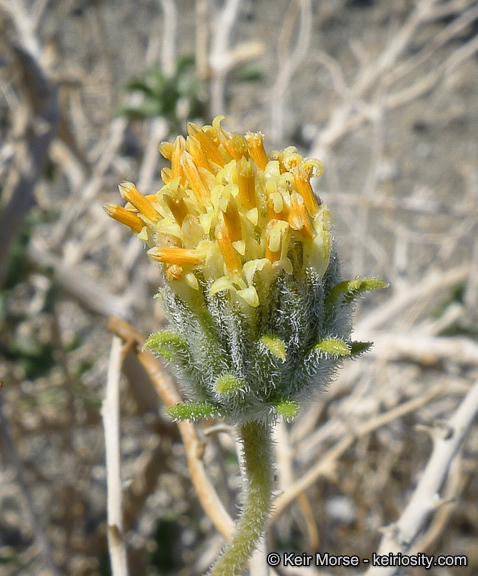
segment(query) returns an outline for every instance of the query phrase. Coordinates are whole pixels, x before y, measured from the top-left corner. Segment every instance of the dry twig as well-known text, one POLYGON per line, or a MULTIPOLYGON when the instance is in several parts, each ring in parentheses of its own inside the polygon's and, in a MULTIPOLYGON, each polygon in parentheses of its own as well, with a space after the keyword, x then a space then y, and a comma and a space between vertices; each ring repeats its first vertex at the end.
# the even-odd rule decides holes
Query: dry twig
MULTIPOLYGON (((292 80, 294 74, 301 64, 307 54, 310 41, 312 25, 312 3, 308 0, 296 0, 299 10, 299 23, 296 44, 292 50, 281 50, 287 55, 284 61, 280 63, 278 76, 274 85, 271 90, 271 111, 270 138, 272 143, 278 143, 283 139, 284 133, 284 110, 286 93, 292 80)), ((290 26, 287 17, 284 21, 284 26, 290 26)))
POLYGON ((11 435, 8 423, 3 412, 3 400, 0 395, 0 428, 2 441, 5 445, 7 452, 15 471, 15 479, 18 484, 26 505, 30 522, 36 543, 41 552, 44 563, 53 576, 62 576, 62 574, 54 563, 52 550, 44 529, 35 511, 34 504, 30 488, 25 478, 24 469, 16 449, 15 444, 11 435))
MULTIPOLYGON (((227 513, 222 504, 206 473, 202 460, 203 446, 192 423, 188 421, 180 421, 178 425, 186 452, 192 482, 196 490, 200 502, 205 512, 225 539, 229 539, 232 535, 233 521, 227 513)), ((165 406, 172 406, 180 402, 180 397, 171 381, 160 364, 150 352, 140 350, 144 344, 144 338, 127 323, 117 318, 110 318, 110 330, 125 340, 136 352, 141 363, 147 372, 165 406)))
MULTIPOLYGON (((406 554, 417 538, 430 516, 441 503, 439 496, 439 492, 451 465, 464 439, 478 412, 478 380, 470 389, 463 401, 450 419, 443 426, 430 430, 434 443, 433 452, 410 501, 397 522, 383 530, 384 534, 378 551, 379 555, 400 552, 406 554)), ((393 566, 386 568, 377 568, 372 567, 366 572, 367 576, 371 576, 375 574, 382 576, 391 576, 397 573, 398 568, 393 566)))
MULTIPOLYGON (((48 150, 54 136, 58 124, 59 116, 57 97, 57 88, 52 86, 34 54, 23 46, 16 46, 14 50, 18 65, 22 73, 26 99, 30 104, 31 112, 23 143, 18 154, 19 164, 17 168, 19 173, 18 182, 7 204, 0 215, 0 286, 4 282, 6 271, 6 266, 11 247, 21 228, 26 216, 35 203, 34 192, 38 181, 43 174, 48 156, 48 150)), ((26 39, 28 46, 32 43, 26 39)))
POLYGON ((122 357, 122 343, 120 337, 114 336, 112 343, 109 364, 105 400, 103 401, 102 414, 104 426, 106 455, 107 487, 108 542, 113 576, 128 576, 128 572, 126 548, 123 531, 122 491, 120 465, 120 442, 119 419, 119 392, 122 357))
POLYGON ((370 421, 360 426, 354 433, 350 433, 346 435, 336 444, 308 471, 276 499, 271 516, 270 522, 275 521, 280 514, 305 490, 317 480, 321 476, 325 476, 330 475, 333 471, 339 458, 344 454, 346 450, 352 446, 357 439, 365 436, 377 429, 428 403, 433 398, 438 395, 441 391, 437 386, 419 397, 409 401, 389 411, 374 418, 370 421))
POLYGON ((225 113, 225 96, 226 82, 228 74, 241 63, 256 59, 263 53, 263 42, 253 41, 237 45, 232 49, 228 48, 232 31, 238 17, 241 0, 226 0, 222 9, 215 19, 213 27, 214 31, 209 57, 209 63, 211 74, 211 81, 210 112, 212 116, 225 113))

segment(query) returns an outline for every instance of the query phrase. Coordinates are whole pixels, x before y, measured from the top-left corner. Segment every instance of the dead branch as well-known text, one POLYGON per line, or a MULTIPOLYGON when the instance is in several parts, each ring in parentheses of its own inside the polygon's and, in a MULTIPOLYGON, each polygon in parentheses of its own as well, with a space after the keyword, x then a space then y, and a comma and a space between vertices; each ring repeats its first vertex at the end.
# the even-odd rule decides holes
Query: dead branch
MULTIPOLYGON (((285 60, 279 64, 279 73, 275 83, 271 90, 271 120, 269 134, 272 143, 278 143, 283 139, 284 133, 284 110, 286 93, 294 74, 297 70, 307 54, 311 36, 312 12, 312 5, 310 0, 296 0, 299 10, 299 26, 296 43, 292 50, 284 49, 280 46, 279 50, 286 54, 285 60)), ((290 26, 287 17, 284 21, 284 26, 290 26)))
POLYGON ((276 499, 272 513, 270 518, 270 522, 274 522, 283 511, 305 490, 311 485, 321 476, 332 475, 338 460, 344 453, 348 449, 355 443, 357 439, 366 436, 375 430, 412 411, 413 411, 426 404, 442 391, 435 387, 419 397, 409 401, 389 411, 374 418, 370 421, 362 425, 353 433, 346 434, 340 441, 327 451, 327 453, 307 472, 276 499))
POLYGON ((215 16, 215 21, 213 27, 214 32, 211 41, 211 47, 209 55, 209 65, 211 74, 210 87, 210 110, 212 117, 225 112, 225 98, 226 80, 229 73, 240 64, 255 59, 261 55, 264 48, 262 42, 255 41, 237 45, 232 49, 228 48, 233 28, 237 21, 241 0, 227 0, 219 14, 215 16))
MULTIPOLYGON (((211 520, 218 531, 228 540, 232 535, 233 523, 222 504, 206 473, 202 459, 203 446, 192 423, 188 421, 181 421, 178 425, 186 452, 191 478, 201 504, 205 512, 211 520)), ((141 363, 148 374, 165 406, 172 406, 178 403, 181 399, 171 380, 155 357, 148 351, 141 351, 144 344, 144 338, 127 323, 117 318, 112 317, 109 326, 111 331, 119 336, 135 350, 141 363)))
POLYGON ((22 84, 25 88, 25 97, 29 100, 31 108, 30 122, 26 133, 20 162, 18 168, 19 173, 18 182, 9 201, 0 214, 0 287, 5 279, 7 260, 12 245, 22 227, 25 218, 28 213, 35 203, 34 193, 37 182, 44 172, 48 156, 48 150, 54 136, 58 124, 59 114, 57 95, 57 88, 49 83, 45 72, 40 66, 35 56, 22 46, 15 47, 16 60, 23 77, 22 84))
MULTIPOLYGON (((426 522, 440 503, 439 492, 455 457, 466 435, 478 412, 478 380, 471 388, 458 408, 450 419, 439 429, 434 430, 432 434, 434 445, 432 454, 411 499, 399 519, 393 524, 384 529, 384 534, 378 550, 379 555, 400 552, 406 554, 422 530, 426 522)), ((369 576, 376 574, 382 576, 397 574, 397 567, 379 568, 372 567, 365 573, 369 576)))
MULTIPOLYGON (((469 10, 460 15, 440 34, 427 44, 418 55, 404 57, 406 48, 423 25, 441 17, 442 9, 436 0, 428 0, 416 3, 415 8, 401 28, 384 47, 382 51, 374 60, 364 59, 350 88, 346 86, 341 72, 330 58, 322 56, 321 61, 331 71, 335 87, 344 100, 333 112, 324 129, 320 131, 311 148, 310 155, 326 162, 331 148, 349 132, 357 127, 369 118, 367 110, 374 107, 379 99, 383 99, 385 109, 389 110, 408 103, 430 91, 447 74, 457 67, 460 63, 469 58, 478 50, 478 42, 476 37, 454 52, 439 66, 420 76, 418 80, 394 93, 390 92, 392 85, 400 79, 408 76, 418 66, 425 63, 446 42, 457 35, 468 25, 476 19, 476 7, 471 3, 464 3, 469 10)), ((454 9, 447 13, 455 14, 458 12, 454 9)))
POLYGON ((176 66, 176 49, 177 19, 177 10, 175 0, 159 0, 164 14, 163 37, 161 56, 161 66, 167 76, 173 76, 176 66))
POLYGON ((106 395, 102 407, 102 414, 104 426, 106 458, 107 486, 108 545, 109 549, 113 576, 128 576, 127 556, 123 530, 122 486, 121 481, 119 414, 119 393, 122 356, 122 340, 114 335, 111 348, 106 389, 106 395))
POLYGON ((403 311, 414 303, 421 300, 430 298, 440 292, 442 292, 466 280, 469 273, 469 265, 466 264, 447 271, 431 270, 420 282, 399 291, 384 304, 378 307, 372 312, 358 322, 356 330, 357 338, 361 330, 366 331, 377 329, 388 324, 398 317, 403 311))
POLYGON ((436 366, 442 363, 449 363, 468 366, 478 366, 478 344, 469 338, 463 337, 438 337, 421 334, 417 331, 400 333, 389 333, 383 332, 379 333, 365 332, 360 331, 361 336, 375 343, 368 357, 389 361, 407 361, 416 362, 424 366, 436 366))
POLYGON ((129 318, 131 314, 131 303, 128 295, 124 296, 118 296, 110 293, 105 289, 99 286, 96 282, 89 280, 74 267, 66 264, 57 256, 48 251, 45 247, 32 242, 28 248, 28 257, 33 264, 51 268, 56 279, 67 293, 78 301, 82 306, 95 313, 99 313, 105 316, 116 315, 126 318, 129 318))
POLYGON ((53 553, 44 528, 41 523, 36 513, 30 488, 25 478, 24 468, 16 449, 15 444, 10 432, 8 422, 3 412, 3 400, 0 394, 0 421, 1 439, 5 446, 7 453, 15 471, 16 482, 18 482, 22 495, 26 505, 30 522, 36 543, 41 552, 44 563, 53 576, 62 576, 62 574, 56 566, 53 560, 53 553))

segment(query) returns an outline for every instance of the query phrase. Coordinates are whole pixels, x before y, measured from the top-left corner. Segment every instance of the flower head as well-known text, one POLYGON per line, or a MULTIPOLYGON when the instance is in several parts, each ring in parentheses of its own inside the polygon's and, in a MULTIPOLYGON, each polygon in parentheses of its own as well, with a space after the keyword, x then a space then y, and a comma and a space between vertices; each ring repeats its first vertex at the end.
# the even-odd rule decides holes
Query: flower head
POLYGON ((150 247, 148 254, 153 261, 161 263, 165 285, 163 300, 174 330, 153 335, 147 345, 177 364, 194 403, 176 413, 179 418, 223 413, 234 421, 268 418, 278 414, 288 418, 296 412, 296 404, 319 378, 325 384, 339 359, 353 353, 352 344, 346 344, 351 332, 350 314, 354 294, 384 284, 365 280, 352 291, 349 283, 338 284, 339 270, 331 239, 331 215, 326 205, 315 196, 310 181, 323 173, 322 164, 317 160, 303 158, 293 146, 266 154, 262 133, 237 134, 226 131, 221 125, 222 117, 217 117, 210 126, 188 125, 188 138, 178 136, 174 143, 163 142, 159 150, 172 164, 162 171, 163 187, 155 194, 143 196, 132 183, 122 183, 119 190, 127 202, 125 209, 108 203, 105 208, 109 215, 130 227, 137 236, 150 247))
POLYGON ((131 182, 120 185, 121 194, 128 202, 125 209, 110 205, 105 206, 109 215, 129 226, 150 248, 148 254, 152 260, 162 263, 165 280, 172 289, 185 296, 187 292, 202 290, 206 285, 210 295, 225 290, 243 306, 257 307, 267 296, 267 287, 279 273, 296 274, 311 266, 322 276, 329 264, 331 215, 326 205, 316 199, 310 183, 311 177, 320 176, 324 170, 320 161, 303 159, 293 147, 266 155, 261 133, 241 135, 228 132, 221 125, 222 117, 218 117, 208 126, 202 128, 189 123, 187 140, 180 136, 172 143, 161 143, 160 151, 171 163, 171 168, 164 168, 162 175, 165 184, 157 194, 143 196, 131 182), (263 286, 262 294, 258 293, 257 282, 263 286))

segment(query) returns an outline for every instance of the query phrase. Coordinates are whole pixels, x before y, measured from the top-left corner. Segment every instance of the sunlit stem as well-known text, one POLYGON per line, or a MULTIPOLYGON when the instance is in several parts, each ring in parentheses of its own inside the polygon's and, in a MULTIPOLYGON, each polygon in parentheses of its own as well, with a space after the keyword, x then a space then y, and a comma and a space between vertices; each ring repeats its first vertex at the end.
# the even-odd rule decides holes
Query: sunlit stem
POLYGON ((225 548, 208 576, 237 576, 240 572, 256 548, 264 529, 264 525, 269 513, 271 500, 273 469, 271 453, 271 427, 267 424, 256 422, 252 422, 240 426, 240 437, 242 444, 242 469, 245 497, 242 513, 236 525, 232 541, 225 548))

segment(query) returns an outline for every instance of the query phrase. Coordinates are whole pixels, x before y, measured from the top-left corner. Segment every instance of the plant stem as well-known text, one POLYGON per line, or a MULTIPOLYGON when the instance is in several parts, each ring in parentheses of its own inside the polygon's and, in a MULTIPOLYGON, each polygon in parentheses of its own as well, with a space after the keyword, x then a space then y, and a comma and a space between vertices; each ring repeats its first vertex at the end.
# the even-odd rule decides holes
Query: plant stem
POLYGON ((271 451, 271 428, 270 424, 251 422, 241 426, 239 432, 242 445, 242 469, 245 498, 242 513, 237 522, 232 541, 225 548, 208 576, 237 576, 253 552, 262 534, 265 522, 269 513, 271 498, 273 470, 271 451))

